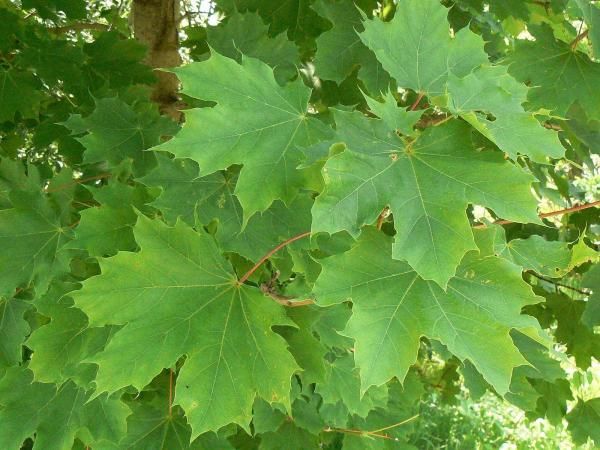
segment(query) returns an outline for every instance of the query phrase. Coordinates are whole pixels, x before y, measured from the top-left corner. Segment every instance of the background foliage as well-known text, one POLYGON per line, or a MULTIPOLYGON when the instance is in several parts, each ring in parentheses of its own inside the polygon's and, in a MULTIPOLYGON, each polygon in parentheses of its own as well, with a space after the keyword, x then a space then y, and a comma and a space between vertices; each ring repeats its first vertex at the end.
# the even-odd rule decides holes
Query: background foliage
POLYGON ((0 449, 224 449, 563 448, 600 445, 600 297, 598 189, 600 177, 600 3, 586 0, 513 1, 503 0, 224 0, 180 3, 180 51, 186 64, 174 70, 182 84, 180 104, 186 115, 176 123, 150 100, 157 76, 145 62, 146 48, 133 37, 129 1, 0 0, 0 425, 0 449))

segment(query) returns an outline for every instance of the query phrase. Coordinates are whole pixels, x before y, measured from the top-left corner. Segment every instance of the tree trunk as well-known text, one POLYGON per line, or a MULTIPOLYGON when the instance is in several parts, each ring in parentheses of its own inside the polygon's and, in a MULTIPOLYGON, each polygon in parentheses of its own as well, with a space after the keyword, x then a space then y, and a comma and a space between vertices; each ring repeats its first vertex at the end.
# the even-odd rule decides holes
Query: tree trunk
MULTIPOLYGON (((133 22, 134 34, 136 39, 148 47, 148 53, 145 61, 151 68, 166 68, 175 67, 181 64, 181 58, 179 54, 178 26, 179 22, 179 0, 134 0, 131 11, 133 22)), ((181 117, 181 113, 177 110, 178 94, 178 78, 173 74, 160 71, 156 71, 157 81, 152 94, 152 98, 159 106, 162 113, 170 115, 178 121, 181 117)))

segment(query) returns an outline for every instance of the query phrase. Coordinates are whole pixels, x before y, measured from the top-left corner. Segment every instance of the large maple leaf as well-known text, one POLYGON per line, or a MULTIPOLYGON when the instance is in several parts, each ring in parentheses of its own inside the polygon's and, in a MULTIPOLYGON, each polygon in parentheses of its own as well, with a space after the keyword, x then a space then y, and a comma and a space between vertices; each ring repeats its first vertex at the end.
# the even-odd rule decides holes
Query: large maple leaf
POLYGON ((450 111, 463 117, 485 136, 513 158, 520 152, 539 162, 545 162, 547 157, 559 158, 565 153, 555 132, 542 127, 531 112, 526 112, 521 105, 525 100, 527 88, 506 73, 506 68, 489 65, 482 38, 464 27, 452 38, 446 17, 449 11, 436 0, 405 0, 392 21, 386 22, 376 19, 364 22, 365 31, 360 34, 362 40, 376 55, 383 67, 397 82, 400 87, 409 88, 430 97, 448 96, 448 100, 435 100, 443 106, 448 101, 450 111), (492 121, 487 118, 490 112, 494 116, 492 121))
POLYGON ((264 63, 256 59, 244 57, 241 64, 213 52, 209 60, 191 64, 175 70, 183 84, 185 94, 191 97, 218 102, 216 107, 195 109, 186 112, 186 124, 176 137, 155 149, 167 150, 179 157, 191 158, 199 163, 201 177, 236 164, 243 164, 235 192, 243 208, 246 221, 256 212, 266 210, 274 200, 281 199, 287 203, 291 201, 306 181, 304 172, 297 169, 304 157, 299 147, 308 146, 326 133, 327 127, 317 120, 310 117, 308 102, 311 91, 298 79, 282 87, 275 80, 272 69, 264 63))
POLYGON ((266 400, 289 404, 290 379, 297 367, 283 340, 270 329, 275 325, 294 325, 285 315, 281 306, 269 300, 257 289, 239 285, 229 263, 223 258, 209 235, 196 232, 180 221, 172 229, 161 222, 140 216, 134 229, 136 240, 141 248, 139 253, 122 253, 100 262, 102 274, 86 281, 82 290, 72 294, 76 303, 88 316, 92 327, 113 324, 123 326, 109 342, 104 350, 89 360, 99 365, 96 383, 98 392, 112 392, 129 385, 141 390, 164 368, 173 366, 181 356, 186 355, 186 361, 178 376, 175 400, 184 410, 192 428, 194 438, 205 431, 214 430, 233 422, 247 427, 251 419, 252 403, 257 394, 266 400))
POLYGON ((461 264, 457 276, 450 281, 446 293, 434 283, 424 280, 404 262, 393 260, 391 256, 391 239, 369 227, 363 233, 356 246, 344 254, 333 256, 323 261, 323 270, 315 285, 314 292, 319 305, 326 306, 347 301, 353 301, 353 314, 343 333, 355 339, 355 359, 360 371, 362 392, 374 385, 381 385, 395 376, 403 381, 409 368, 416 361, 421 335, 440 340, 459 358, 470 360, 486 379, 499 393, 504 394, 508 391, 514 367, 528 364, 513 342, 509 333, 513 328, 526 330, 534 336, 539 327, 535 319, 520 314, 523 306, 541 301, 521 278, 521 269, 507 261, 496 257, 478 257, 476 252, 470 253, 461 264))
POLYGON ((476 151, 471 142, 469 126, 464 123, 456 121, 425 130, 418 140, 406 146, 401 139, 380 120, 368 119, 360 113, 351 113, 339 111, 336 115, 338 137, 349 149, 329 159, 324 168, 326 188, 317 199, 313 208, 313 231, 335 232, 346 230, 357 236, 362 225, 373 223, 384 207, 389 206, 394 214, 394 222, 397 232, 393 252, 394 258, 406 260, 423 278, 435 281, 444 287, 452 276, 465 253, 476 248, 470 224, 465 212, 467 205, 473 203, 490 207, 499 215, 516 221, 537 222, 536 203, 530 192, 532 177, 505 160, 500 154, 490 151, 476 151))

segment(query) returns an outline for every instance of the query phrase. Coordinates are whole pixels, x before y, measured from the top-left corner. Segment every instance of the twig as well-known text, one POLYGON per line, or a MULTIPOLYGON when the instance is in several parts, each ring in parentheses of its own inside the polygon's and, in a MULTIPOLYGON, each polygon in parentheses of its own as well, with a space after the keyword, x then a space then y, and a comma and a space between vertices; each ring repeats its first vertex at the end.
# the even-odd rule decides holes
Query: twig
MULTIPOLYGON (((588 203, 569 208, 564 209, 540 214, 539 217, 542 218, 546 218, 569 213, 583 210, 591 208, 596 206, 600 206, 600 201, 596 201, 594 202, 588 203)), ((514 223, 513 221, 503 219, 493 222, 494 225, 502 225, 514 223)), ((478 224, 472 227, 478 229, 487 227, 487 224, 483 223, 484 224, 478 224)))
MULTIPOLYGON (((237 284, 240 286, 267 260, 274 254, 283 248, 292 243, 303 238, 310 236, 311 232, 307 231, 284 241, 268 252, 249 270, 238 280, 237 284)), ((551 212, 540 214, 539 217, 544 218, 560 215, 587 209, 600 205, 600 201, 596 201, 589 203, 580 205, 573 207, 551 212)), ((269 287, 267 293, 274 299, 285 306, 302 306, 315 303, 311 300, 305 300, 296 302, 292 301, 293 299, 282 297, 274 298, 269 287)), ((507 220, 499 220, 492 223, 498 225, 509 224, 514 222, 507 220)), ((477 229, 487 227, 486 223, 474 225, 473 228, 477 229)))
POLYGON ((288 239, 280 244, 276 247, 263 256, 255 265, 238 280, 238 285, 242 285, 264 262, 281 249, 292 243, 305 237, 310 236, 311 232, 308 231, 288 239))
POLYGON ((589 29, 586 30, 578 34, 576 38, 571 42, 571 49, 574 50, 579 42, 588 36, 589 30, 589 29))
POLYGON ((99 23, 77 22, 68 25, 51 28, 48 29, 49 32, 56 34, 62 34, 71 31, 85 31, 89 30, 106 31, 110 29, 110 25, 99 23))
POLYGON ((561 287, 572 290, 579 293, 583 295, 590 295, 591 293, 590 291, 586 289, 582 289, 567 285, 554 280, 553 279, 542 276, 528 269, 527 273, 528 273, 539 279, 547 282, 559 287, 561 287))
POLYGON ((60 185, 52 189, 46 189, 46 193, 51 193, 58 192, 76 184, 86 183, 84 182, 99 180, 111 177, 113 175, 109 173, 105 173, 99 175, 78 179, 72 180, 71 182, 60 185))
POLYGON ((289 307, 300 307, 315 304, 314 300, 310 299, 301 300, 295 301, 293 297, 287 297, 277 293, 273 291, 271 287, 264 282, 260 287, 261 291, 270 297, 278 303, 284 306, 289 307))
POLYGON ((420 91, 414 103, 411 105, 410 110, 411 111, 415 111, 418 106, 420 102, 424 96, 424 93, 420 91))

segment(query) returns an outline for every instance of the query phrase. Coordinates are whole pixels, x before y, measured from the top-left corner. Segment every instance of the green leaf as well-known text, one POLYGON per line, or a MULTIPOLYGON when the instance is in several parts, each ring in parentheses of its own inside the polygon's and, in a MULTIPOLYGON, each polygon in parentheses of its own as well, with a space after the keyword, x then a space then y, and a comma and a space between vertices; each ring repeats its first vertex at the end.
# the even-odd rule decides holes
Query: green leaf
POLYGON ((86 5, 84 0, 24 0, 22 3, 23 7, 28 9, 35 8, 37 14, 38 14, 45 19, 53 19, 57 17, 57 12, 63 12, 67 17, 75 19, 86 17, 86 5))
POLYGON ((0 420, 3 425, 0 431, 0 447, 8 449, 18 449, 26 438, 35 436, 34 449, 63 450, 71 447, 75 438, 84 433, 92 439, 86 443, 92 446, 99 445, 102 441, 117 442, 124 436, 126 427, 125 420, 130 411, 124 403, 117 399, 111 399, 104 395, 92 400, 86 392, 75 387, 71 381, 60 386, 52 384, 32 382, 32 372, 19 366, 8 370, 0 382, 0 420))
POLYGON ((98 188, 88 188, 100 206, 89 208, 81 211, 79 224, 75 229, 75 239, 68 244, 69 248, 86 249, 91 256, 106 256, 113 255, 120 251, 134 251, 137 245, 134 239, 132 228, 137 218, 134 208, 143 210, 144 204, 148 202, 149 197, 144 187, 140 185, 130 186, 120 182, 112 180, 109 184, 98 188))
POLYGON ((217 219, 223 234, 230 236, 236 233, 241 229, 242 221, 242 212, 239 203, 233 194, 235 183, 235 177, 230 174, 217 172, 204 177, 199 177, 199 167, 195 161, 188 159, 171 159, 163 153, 156 154, 158 164, 156 168, 138 180, 145 185, 159 187, 162 193, 151 204, 161 211, 165 219, 170 223, 175 223, 179 217, 189 224, 194 224, 196 217, 207 226, 211 221, 217 219))
POLYGON ((577 366, 585 370, 591 366, 593 358, 600 361, 600 334, 595 333, 581 322, 586 306, 586 302, 579 300, 575 300, 563 293, 554 293, 546 296, 546 301, 545 305, 551 310, 556 320, 556 325, 554 331, 555 340, 567 346, 567 351, 570 355, 574 356, 577 366))
POLYGON ((379 19, 364 22, 365 31, 359 34, 363 43, 373 51, 385 70, 396 80, 399 86, 432 96, 444 94, 446 81, 450 72, 460 77, 467 75, 471 70, 487 61, 487 56, 483 49, 483 41, 466 28, 458 32, 452 39, 447 19, 448 10, 436 0, 405 0, 390 22, 384 22, 379 19))
POLYGON ((84 156, 84 163, 108 162, 111 167, 115 167, 125 159, 130 158, 134 160, 137 171, 142 172, 155 164, 153 153, 142 151, 160 143, 160 136, 172 134, 176 131, 175 124, 167 118, 160 116, 152 106, 145 107, 143 111, 137 111, 120 99, 116 97, 97 100, 93 113, 84 118, 76 117, 69 120, 64 125, 78 134, 86 130, 87 134, 78 139, 86 149, 84 156))
POLYGON ((323 399, 323 403, 334 405, 340 401, 350 414, 362 417, 366 417, 370 411, 376 408, 385 408, 388 400, 388 390, 386 385, 376 387, 372 386, 363 394, 361 388, 360 378, 357 370, 355 370, 354 358, 350 355, 346 355, 336 359, 333 363, 327 364, 327 377, 325 382, 316 386, 316 391, 323 399))
POLYGON ((282 33, 270 39, 268 32, 268 28, 257 13, 249 13, 243 14, 237 13, 230 16, 225 23, 221 23, 216 27, 207 27, 207 39, 209 46, 222 55, 235 59, 240 63, 242 54, 262 61, 276 69, 276 73, 283 70, 285 74, 292 76, 296 74, 296 66, 299 62, 298 50, 292 41, 288 40, 286 35, 282 33))
POLYGON ((12 295, 17 288, 26 286, 33 283, 40 292, 44 291, 52 276, 62 271, 67 271, 66 254, 60 250, 68 240, 71 234, 71 230, 62 224, 60 219, 50 205, 46 198, 41 197, 39 193, 31 193, 19 191, 12 191, 10 198, 14 208, 0 210, 0 246, 3 250, 0 254, 0 295, 12 295))
POLYGON ((568 426, 574 441, 577 444, 585 444, 590 438, 596 443, 600 442, 600 431, 597 426, 600 419, 600 397, 585 401, 579 399, 574 409, 567 415, 568 426))
POLYGON ((526 239, 514 239, 507 243, 497 243, 495 249, 496 254, 520 266, 525 270, 533 270, 539 274, 554 278, 560 278, 570 270, 572 255, 571 251, 566 243, 557 241, 548 241, 542 237, 537 235, 533 235, 526 239))
POLYGON ((372 112, 382 119, 386 126, 391 130, 396 130, 405 135, 411 135, 414 133, 413 128, 423 113, 423 111, 414 111, 402 109, 397 107, 397 103, 391 92, 387 91, 383 97, 384 101, 380 102, 367 96, 364 97, 369 107, 372 112))
POLYGON ((32 118, 37 115, 40 102, 42 97, 39 91, 40 87, 39 81, 30 72, 22 72, 15 69, 10 69, 6 70, 0 67, 0 123, 7 121, 13 121, 17 112, 24 118, 32 118))
POLYGON ((547 27, 530 29, 537 41, 517 40, 514 52, 509 54, 506 60, 511 74, 520 81, 533 86, 529 91, 528 98, 530 105, 533 109, 547 109, 560 116, 565 117, 570 107, 577 102, 583 107, 590 119, 600 119, 600 90, 596 88, 600 80, 600 65, 591 61, 586 55, 572 50, 568 44, 555 40, 551 30, 547 27), (543 66, 544 70, 538 70, 543 66))
POLYGON ((353 314, 344 333, 356 340, 355 355, 357 365, 360 370, 362 393, 371 386, 379 386, 395 376, 400 380, 404 379, 410 366, 415 362, 421 336, 439 340, 454 354, 461 359, 469 359, 496 390, 502 394, 507 392, 514 368, 527 363, 508 335, 513 328, 538 329, 535 319, 520 315, 521 307, 541 301, 522 280, 518 269, 510 263, 494 257, 478 258, 473 253, 466 257, 445 292, 434 283, 424 281, 405 263, 393 260, 391 256, 391 239, 369 228, 364 231, 356 247, 344 254, 331 257, 323 261, 323 269, 314 290, 318 304, 325 306, 346 301, 353 301, 353 314))
POLYGON ((97 392, 113 392, 130 384, 140 390, 163 368, 173 366, 181 356, 186 355, 186 361, 178 377, 175 400, 184 410, 193 431, 191 438, 233 422, 247 427, 251 419, 251 409, 256 394, 268 401, 289 404, 290 377, 297 368, 282 339, 271 331, 273 325, 293 325, 285 316, 280 306, 264 297, 258 289, 238 285, 229 265, 219 254, 215 245, 207 234, 196 232, 179 221, 172 229, 160 222, 140 216, 133 232, 141 249, 140 253, 120 253, 114 257, 100 262, 102 274, 86 281, 82 290, 73 294, 75 304, 89 316, 90 326, 123 325, 101 352, 89 360, 100 365, 96 380, 97 392), (123 358, 136 360, 136 364, 122 365, 123 358))
MULTIPOLYGON (((350 0, 345 0, 334 2, 327 0, 319 0, 311 7, 319 14, 327 19, 333 25, 331 29, 321 34, 316 40, 317 48, 314 61, 316 73, 320 78, 335 81, 340 84, 359 66, 358 78, 363 81, 368 91, 377 94, 387 89, 390 83, 390 78, 376 58, 372 51, 362 43, 358 34, 364 30, 361 19, 362 11, 350 0)), ((375 10, 375 4, 370 7, 375 10)))
POLYGON ((469 127, 455 120, 442 126, 426 129, 417 141, 406 146, 382 121, 366 119, 360 113, 336 112, 338 137, 345 142, 349 149, 329 159, 323 170, 326 186, 313 207, 313 232, 324 231, 332 233, 346 229, 356 237, 363 225, 374 223, 384 207, 389 206, 394 216, 396 231, 393 258, 406 260, 423 278, 433 280, 445 287, 466 252, 476 248, 471 227, 465 213, 468 203, 489 206, 498 216, 524 222, 540 222, 535 213, 535 202, 530 192, 531 177, 506 161, 499 154, 487 151, 479 152, 472 147, 469 127))
POLYGON ((31 304, 19 298, 10 297, 4 298, 0 298, 0 369, 16 365, 22 361, 22 346, 27 336, 30 332, 30 327, 24 317, 25 313, 31 309, 31 304))
POLYGON ((527 88, 509 75, 506 68, 501 66, 484 66, 462 78, 451 75, 448 81, 449 109, 459 115, 514 159, 520 154, 525 154, 535 161, 545 163, 548 157, 557 159, 564 156, 564 149, 560 143, 556 132, 543 128, 533 114, 525 112, 521 105, 526 101, 527 88), (489 120, 486 116, 490 112, 493 116, 493 120, 489 120))
POLYGON ((591 289, 592 293, 588 301, 582 317, 582 322, 591 328, 600 324, 600 265, 594 265, 585 275, 582 284, 586 288, 591 289))
POLYGON ((176 406, 171 409, 167 408, 169 399, 165 395, 151 401, 132 402, 132 408, 133 414, 127 418, 127 435, 119 444, 119 448, 138 450, 234 450, 232 446, 224 439, 219 438, 216 434, 212 433, 203 434, 190 443, 191 431, 181 408, 176 406), (158 401, 163 401, 160 405, 158 401))
MULTIPOLYGON (((262 257, 265 253, 285 240, 310 230, 311 222, 311 209, 313 201, 310 195, 300 194, 287 208, 282 202, 277 201, 267 210, 252 217, 245 228, 233 233, 227 233, 231 230, 226 229, 217 231, 217 240, 224 250, 235 252, 249 259, 256 261, 262 257)), ((288 248, 297 249, 308 248, 309 239, 307 238, 291 244, 288 248)))
POLYGON ((66 296, 69 292, 81 287, 77 284, 65 283, 54 283, 46 294, 35 302, 36 310, 50 318, 50 322, 34 331, 25 343, 33 352, 28 368, 33 371, 35 380, 40 382, 60 384, 71 379, 81 386, 88 387, 96 373, 96 367, 90 363, 80 363, 103 349, 115 329, 111 327, 88 328, 88 320, 85 314, 79 309, 72 307, 72 303, 66 296))
POLYGON ((242 64, 213 52, 207 61, 189 64, 175 71, 184 85, 184 93, 192 97, 216 101, 218 106, 191 110, 186 113, 186 124, 175 138, 159 146, 156 150, 167 150, 179 157, 191 158, 199 163, 202 177, 236 164, 243 164, 235 190, 235 194, 243 207, 245 222, 255 213, 266 210, 274 200, 280 199, 288 203, 295 197, 305 181, 305 174, 296 168, 305 157, 299 147, 308 146, 322 137, 326 126, 309 115, 308 108, 310 90, 297 80, 282 87, 277 84, 269 66, 255 59, 243 57, 242 64))

